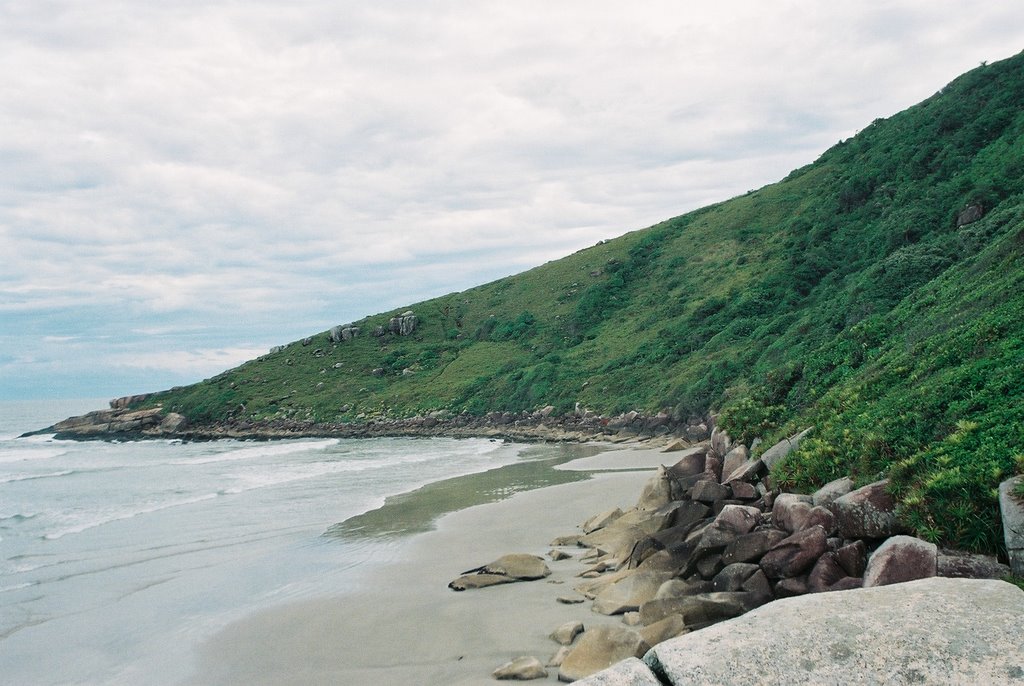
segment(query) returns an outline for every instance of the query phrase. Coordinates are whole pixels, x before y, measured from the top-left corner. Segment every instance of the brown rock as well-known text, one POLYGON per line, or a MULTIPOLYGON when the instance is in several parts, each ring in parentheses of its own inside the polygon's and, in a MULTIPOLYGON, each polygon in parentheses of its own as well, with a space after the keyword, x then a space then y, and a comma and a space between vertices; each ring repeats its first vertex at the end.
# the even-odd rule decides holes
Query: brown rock
POLYGON ((864 540, 858 540, 839 548, 836 552, 837 556, 837 560, 848 576, 855 577, 862 577, 867 563, 867 548, 864 540))
POLYGON ((723 562, 728 565, 739 562, 751 562, 759 560, 770 548, 788 537, 786 533, 777 529, 762 529, 740 536, 728 544, 722 554, 723 562))
POLYGON ((731 494, 730 489, 713 479, 704 479, 696 483, 693 487, 690 494, 690 498, 695 501, 709 503, 728 498, 731 494))
POLYGON ((763 462, 758 458, 749 460, 737 468, 729 475, 723 475, 722 481, 727 483, 734 481, 753 481, 758 477, 767 471, 763 462))
POLYGON ((764 574, 762 570, 758 569, 755 573, 744 582, 741 590, 752 593, 759 597, 769 599, 773 597, 771 585, 767 578, 764 574))
POLYGON ((571 645, 577 636, 584 632, 584 626, 582 622, 578 621, 570 621, 561 625, 550 634, 550 638, 561 645, 566 646, 571 645))
POLYGON ((911 536, 897 535, 888 539, 869 557, 864 576, 864 588, 893 584, 937 576, 937 547, 933 544, 911 536))
POLYGON ((639 633, 645 644, 652 647, 666 640, 683 634, 687 632, 686 626, 682 616, 677 614, 672 614, 659 621, 652 624, 641 629, 639 633))
POLYGON ((808 528, 814 526, 821 526, 826 532, 828 536, 832 536, 838 529, 835 516, 830 510, 822 506, 815 506, 809 510, 800 527, 800 529, 808 528))
POLYGON ((691 629, 704 627, 719 621, 738 616, 761 604, 763 599, 747 592, 735 592, 731 593, 710 593, 653 600, 643 605, 640 610, 641 620, 647 627, 673 614, 681 615, 686 626, 691 629))
POLYGON ((760 565, 766 576, 770 579, 788 578, 798 576, 811 568, 819 557, 827 550, 827 537, 824 530, 819 526, 815 526, 792 535, 772 547, 760 560, 760 565))
POLYGON ((723 459, 721 473, 722 477, 728 477, 740 467, 748 461, 749 457, 748 451, 746 447, 741 445, 732 448, 723 459))
POLYGON ((863 538, 884 538, 904 532, 905 528, 898 522, 895 512, 895 504, 890 494, 887 493, 888 480, 882 480, 855 490, 835 500, 832 504, 841 536, 848 539, 863 538))
POLYGON ((461 576, 448 584, 449 588, 455 591, 460 591, 484 588, 491 586, 509 583, 513 583, 519 581, 518 579, 504 575, 480 573, 474 573, 461 576))
POLYGON ((853 490, 853 481, 848 477, 844 477, 825 484, 812 495, 812 501, 814 506, 823 506, 828 507, 837 499, 849 493, 853 490))
POLYGON ((777 598, 787 598, 809 593, 808 576, 800 576, 798 577, 792 577, 780 580, 774 586, 774 593, 777 598))
POLYGON ((806 495, 789 493, 782 493, 775 498, 772 510, 772 524, 777 528, 792 533, 801 530, 812 507, 811 502, 811 497, 806 495))
POLYGON ((1010 575, 1010 566, 999 563, 995 557, 971 553, 964 551, 940 549, 938 554, 937 565, 937 572, 938 576, 953 578, 998 579, 1003 579, 1010 575))
POLYGON ((742 590, 744 583, 752 576, 760 570, 758 564, 748 563, 735 563, 725 566, 712 580, 712 590, 715 592, 734 592, 742 590))
POLYGON ((598 613, 608 615, 621 614, 625 612, 638 610, 642 604, 654 598, 661 585, 671 577, 670 572, 644 571, 637 570, 603 589, 595 598, 592 610, 598 613))
POLYGON ((761 496, 754 485, 745 481, 730 481, 727 485, 731 488, 733 497, 742 500, 756 500, 761 496))
POLYGON ((839 563, 837 554, 833 552, 826 552, 817 561, 808 576, 808 587, 810 592, 822 592, 830 590, 832 586, 845 577, 847 573, 839 563))
POLYGON ((727 505, 716 517, 709 527, 704 530, 698 545, 698 550, 713 549, 721 549, 739 537, 751 531, 760 521, 760 511, 753 507, 740 505, 727 505))
POLYGON ((492 677, 498 680, 533 680, 547 677, 547 672, 536 657, 528 656, 519 657, 505 664, 498 668, 492 673, 492 677))
POLYGON ((831 592, 856 589, 863 587, 863 578, 859 577, 844 577, 831 586, 828 590, 831 592))

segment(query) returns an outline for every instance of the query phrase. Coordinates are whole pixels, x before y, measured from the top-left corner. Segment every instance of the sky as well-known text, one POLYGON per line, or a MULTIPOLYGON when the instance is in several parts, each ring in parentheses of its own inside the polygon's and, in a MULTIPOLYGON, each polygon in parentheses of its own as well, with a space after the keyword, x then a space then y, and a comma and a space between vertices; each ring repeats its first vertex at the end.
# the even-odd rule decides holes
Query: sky
POLYGON ((639 2, 592 0, 535 1, 161 0, 3 0, 0 17, 0 399, 114 397, 196 382, 285 343, 341 324, 522 271, 596 243, 776 181, 875 120, 914 105, 971 68, 1024 50, 1024 2, 963 3, 959 0, 639 2))

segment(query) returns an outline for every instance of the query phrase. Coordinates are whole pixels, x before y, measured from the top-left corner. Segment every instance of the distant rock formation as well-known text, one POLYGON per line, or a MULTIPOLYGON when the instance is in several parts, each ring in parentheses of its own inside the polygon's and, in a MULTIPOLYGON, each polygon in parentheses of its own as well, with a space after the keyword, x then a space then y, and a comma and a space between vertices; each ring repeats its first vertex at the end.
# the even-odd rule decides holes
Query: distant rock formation
POLYGON ((403 336, 407 336, 413 333, 418 323, 418 317, 410 310, 389 320, 388 329, 390 333, 403 336))

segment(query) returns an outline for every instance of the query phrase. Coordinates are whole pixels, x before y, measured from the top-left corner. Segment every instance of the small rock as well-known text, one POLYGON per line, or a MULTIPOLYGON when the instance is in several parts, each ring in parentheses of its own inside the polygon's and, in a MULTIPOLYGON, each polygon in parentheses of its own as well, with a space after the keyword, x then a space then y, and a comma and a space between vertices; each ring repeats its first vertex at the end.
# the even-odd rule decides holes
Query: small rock
POLYGON ((536 657, 528 656, 519 657, 501 666, 492 673, 493 678, 500 680, 530 680, 546 678, 548 674, 541 663, 536 657))
POLYGON ((581 597, 577 596, 558 596, 555 601, 562 604, 578 604, 583 603, 585 599, 581 597))
POLYGON ((548 557, 553 561, 559 561, 567 559, 572 559, 573 556, 561 550, 554 549, 548 552, 548 557))
POLYGON ((584 632, 584 626, 582 622, 578 621, 570 621, 561 625, 550 634, 550 638, 561 645, 566 646, 571 645, 576 637, 580 634, 584 632))

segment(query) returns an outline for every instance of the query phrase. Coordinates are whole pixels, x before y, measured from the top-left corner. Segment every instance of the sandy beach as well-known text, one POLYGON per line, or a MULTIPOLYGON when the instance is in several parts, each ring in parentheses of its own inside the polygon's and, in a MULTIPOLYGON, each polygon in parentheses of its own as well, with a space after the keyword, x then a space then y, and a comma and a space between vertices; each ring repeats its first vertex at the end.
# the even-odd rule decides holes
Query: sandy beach
MULTIPOLYGON (((553 574, 546 579, 456 593, 446 585, 464 571, 486 563, 506 553, 522 552, 545 556, 553 537, 578 532, 577 526, 594 513, 618 506, 625 508, 635 503, 652 467, 665 460, 654 450, 609 450, 600 461, 567 463, 569 468, 639 470, 597 473, 591 479, 519 493, 506 500, 473 507, 443 516, 433 531, 414 536, 398 544, 394 559, 372 575, 357 593, 304 601, 268 609, 230 625, 200 648, 192 684, 246 685, 259 684, 368 684, 469 685, 497 683, 489 676, 496 667, 517 656, 533 655, 545 663, 559 647, 547 635, 563 622, 579 619, 589 626, 599 623, 619 623, 621 619, 591 613, 589 604, 567 605, 555 602, 559 595, 576 595, 572 588, 583 565, 576 558, 585 551, 572 548, 573 559, 547 563, 553 574)), ((550 668, 548 682, 555 682, 557 670, 550 668)))

